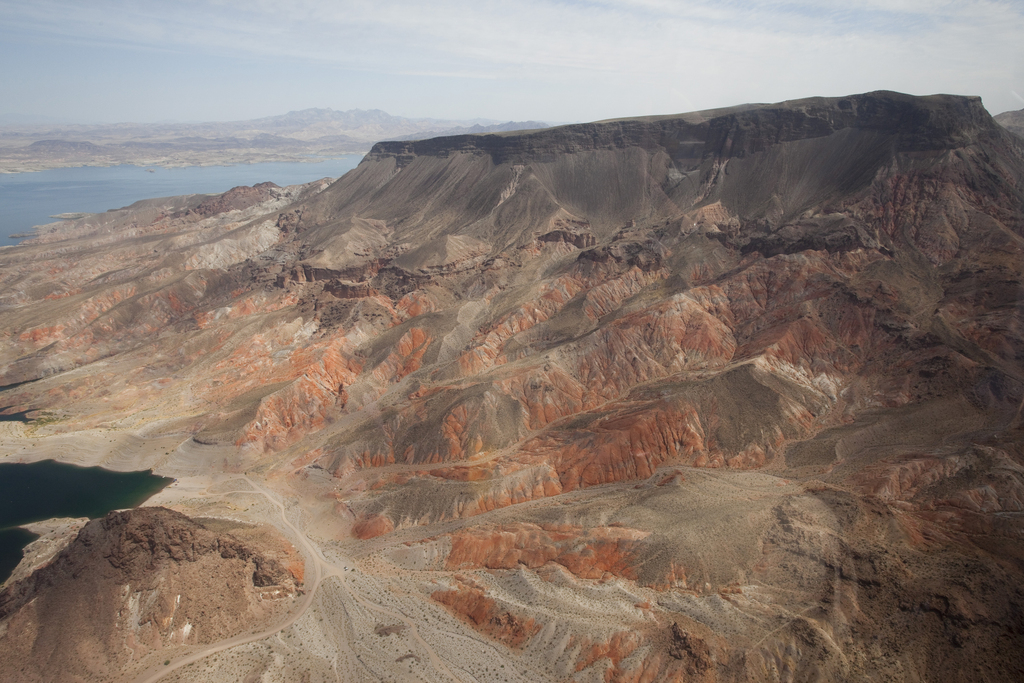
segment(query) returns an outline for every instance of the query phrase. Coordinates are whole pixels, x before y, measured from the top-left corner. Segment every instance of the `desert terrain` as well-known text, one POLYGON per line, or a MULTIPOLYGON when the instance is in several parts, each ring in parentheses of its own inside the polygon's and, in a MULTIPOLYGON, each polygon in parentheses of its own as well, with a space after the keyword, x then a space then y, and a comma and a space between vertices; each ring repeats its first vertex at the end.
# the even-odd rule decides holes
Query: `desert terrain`
POLYGON ((0 462, 48 459, 120 470, 148 469, 177 480, 139 509, 92 521, 54 520, 0 593, 0 665, 17 680, 216 681, 1006 681, 1024 678, 1024 337, 1024 140, 993 121, 977 98, 874 93, 542 129, 377 143, 357 168, 340 179, 284 188, 268 183, 220 194, 159 199, 41 227, 35 238, 0 252, 0 406, 36 420, 0 423, 0 462), (86 606, 74 600, 84 589, 103 597, 86 606))
POLYGON ((546 124, 535 121, 501 123, 428 119, 412 119, 390 115, 380 110, 356 110, 308 109, 260 119, 229 122, 145 124, 126 123, 82 125, 60 124, 0 125, 0 173, 18 173, 66 167, 131 165, 173 168, 189 166, 217 166, 271 162, 307 162, 368 151, 376 141, 390 139, 403 140, 446 135, 544 128, 546 124))

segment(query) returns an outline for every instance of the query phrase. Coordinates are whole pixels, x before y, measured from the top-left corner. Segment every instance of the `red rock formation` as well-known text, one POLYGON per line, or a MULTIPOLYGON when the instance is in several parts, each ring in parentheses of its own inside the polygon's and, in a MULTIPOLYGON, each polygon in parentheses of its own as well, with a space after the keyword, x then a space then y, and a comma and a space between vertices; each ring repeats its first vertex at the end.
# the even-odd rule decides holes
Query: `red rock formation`
POLYGON ((260 313, 266 313, 293 307, 300 302, 295 292, 276 293, 272 294, 262 292, 258 294, 246 296, 228 306, 212 310, 200 311, 195 314, 196 323, 202 329, 215 326, 216 321, 227 320, 248 316, 260 313))
POLYGON ((423 356, 431 340, 429 333, 422 328, 412 327, 403 335, 387 358, 373 370, 373 378, 378 382, 384 385, 397 382, 407 375, 419 369, 421 365, 423 356))
POLYGON ((622 661, 635 651, 642 641, 641 636, 634 632, 621 632, 613 635, 608 641, 595 643, 587 640, 580 644, 582 650, 576 664, 576 671, 581 671, 601 659, 608 659, 610 663, 610 669, 606 674, 606 681, 616 681, 623 680, 620 668, 622 661))
POLYGON ((401 321, 438 310, 438 304, 430 293, 423 290, 416 290, 404 296, 395 304, 395 308, 399 313, 401 321))
POLYGON ((506 362, 502 354, 505 342, 515 335, 531 328, 535 325, 548 319, 582 289, 582 284, 574 278, 563 277, 541 286, 539 295, 516 310, 506 315, 489 329, 485 328, 472 342, 473 350, 462 355, 459 360, 460 366, 465 374, 474 374, 494 365, 506 362))
POLYGON ((723 464, 721 455, 708 447, 704 428, 695 410, 691 408, 678 409, 670 406, 644 407, 632 414, 618 415, 598 420, 585 431, 562 432, 534 439, 523 445, 521 453, 529 458, 551 463, 557 472, 563 491, 617 481, 649 478, 662 463, 680 460, 699 466, 714 466, 723 464))
POLYGON ((355 537, 363 540, 376 537, 390 532, 394 530, 394 524, 389 518, 377 515, 358 521, 352 528, 352 532, 355 537))
POLYGON ((505 609, 485 594, 482 588, 471 584, 459 583, 452 589, 445 591, 435 591, 431 597, 468 621, 480 631, 512 648, 521 648, 541 629, 532 619, 522 619, 510 611, 505 609))
POLYGON ((451 535, 452 548, 446 561, 446 569, 453 570, 469 568, 513 569, 520 565, 535 569, 549 562, 560 564, 580 578, 597 579, 610 575, 636 579, 636 553, 641 543, 650 533, 621 527, 606 527, 587 529, 565 525, 551 525, 517 524, 493 528, 477 526, 451 535))
POLYGON ((263 448, 278 449, 313 431, 323 428, 336 410, 344 405, 347 397, 344 388, 353 382, 361 368, 357 361, 347 357, 344 338, 323 349, 318 362, 298 365, 302 374, 285 388, 262 399, 255 418, 248 424, 238 444, 258 444, 263 448))

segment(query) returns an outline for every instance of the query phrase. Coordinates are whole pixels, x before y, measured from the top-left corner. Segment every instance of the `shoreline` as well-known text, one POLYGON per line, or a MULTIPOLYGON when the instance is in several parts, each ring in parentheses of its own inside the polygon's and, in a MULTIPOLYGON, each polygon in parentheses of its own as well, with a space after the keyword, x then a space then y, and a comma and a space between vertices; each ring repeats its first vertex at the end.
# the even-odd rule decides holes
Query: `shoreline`
POLYGON ((237 158, 223 159, 224 155, 217 155, 220 160, 185 160, 169 158, 161 158, 150 160, 64 161, 53 161, 25 162, 24 166, 0 161, 0 175, 15 175, 70 168, 109 168, 119 166, 134 166, 140 168, 153 167, 167 169, 219 167, 226 167, 272 163, 322 163, 355 155, 364 156, 370 149, 364 151, 344 152, 326 155, 289 155, 264 157, 243 155, 237 158))
MULTIPOLYGON (((0 423, 0 463, 27 464, 48 460, 83 467, 97 467, 114 472, 148 472, 174 480, 135 507, 168 507, 194 517, 211 496, 219 496, 213 490, 223 481, 238 478, 238 474, 219 471, 215 464, 223 446, 201 446, 184 434, 174 434, 148 437, 139 430, 116 430, 94 429, 38 436, 31 435, 25 430, 26 423, 10 421, 0 423)), ((57 517, 16 526, 39 536, 24 547, 21 561, 3 585, 27 575, 56 555, 77 533, 87 520, 57 517)), ((250 523, 273 523, 261 515, 250 514, 250 523)), ((233 516, 228 508, 217 513, 206 508, 207 516, 233 516)))
POLYGON ((8 237, 0 242, 0 249, 34 239, 60 222, 109 213, 113 209, 124 209, 142 200, 202 194, 212 196, 238 186, 250 186, 270 180, 282 187, 303 184, 325 178, 337 178, 356 167, 365 156, 352 153, 332 157, 306 156, 292 160, 271 159, 264 161, 249 159, 236 163, 229 159, 217 163, 183 164, 173 165, 172 161, 159 168, 137 164, 73 165, 69 162, 60 168, 25 169, 23 173, 0 172, 0 203, 7 209, 0 224, 0 233, 8 237))

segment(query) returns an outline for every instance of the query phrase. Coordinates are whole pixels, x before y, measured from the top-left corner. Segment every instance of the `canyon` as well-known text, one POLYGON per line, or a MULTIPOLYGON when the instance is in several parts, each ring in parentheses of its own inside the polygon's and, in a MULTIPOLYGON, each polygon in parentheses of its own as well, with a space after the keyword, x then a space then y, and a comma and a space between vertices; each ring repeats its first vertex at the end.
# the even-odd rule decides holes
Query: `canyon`
POLYGON ((0 405, 36 420, 0 423, 3 461, 59 460, 118 469, 148 469, 178 480, 139 509, 90 522, 35 572, 22 571, 0 591, 0 648, 20 680, 596 681, 1011 680, 1024 678, 1024 326, 1024 140, 992 119, 976 97, 874 93, 509 132, 376 143, 357 168, 339 179, 281 188, 270 182, 217 195, 162 198, 40 227, 34 239, 0 250, 0 405), (87 630, 74 595, 97 589, 105 616, 87 630), (45 658, 57 641, 87 653, 72 665, 45 658), (138 571, 116 573, 129 537, 138 541, 138 571), (192 628, 183 634, 171 607, 176 595, 192 628), (205 599, 218 618, 188 612, 205 599))

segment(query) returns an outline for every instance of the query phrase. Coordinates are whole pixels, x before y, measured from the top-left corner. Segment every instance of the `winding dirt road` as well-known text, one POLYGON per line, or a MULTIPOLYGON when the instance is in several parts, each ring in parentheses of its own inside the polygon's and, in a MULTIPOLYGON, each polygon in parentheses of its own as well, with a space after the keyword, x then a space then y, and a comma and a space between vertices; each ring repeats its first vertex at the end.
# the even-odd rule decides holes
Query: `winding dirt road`
POLYGON ((255 489, 222 492, 217 495, 238 494, 262 495, 279 510, 283 525, 292 531, 308 558, 307 564, 312 564, 313 581, 309 584, 299 605, 283 621, 268 629, 253 634, 243 634, 217 642, 191 654, 173 659, 166 665, 154 665, 135 679, 134 683, 154 683, 173 671, 201 660, 211 655, 242 645, 262 640, 274 635, 291 626, 303 616, 312 604, 317 590, 322 582, 329 577, 338 577, 349 596, 356 602, 366 608, 402 622, 407 626, 412 636, 426 653, 432 665, 450 681, 460 680, 420 635, 414 622, 406 616, 374 603, 353 591, 352 586, 345 581, 344 570, 355 568, 348 563, 339 565, 328 560, 317 545, 310 540, 307 534, 289 521, 284 503, 275 495, 245 475, 241 477, 255 489))

